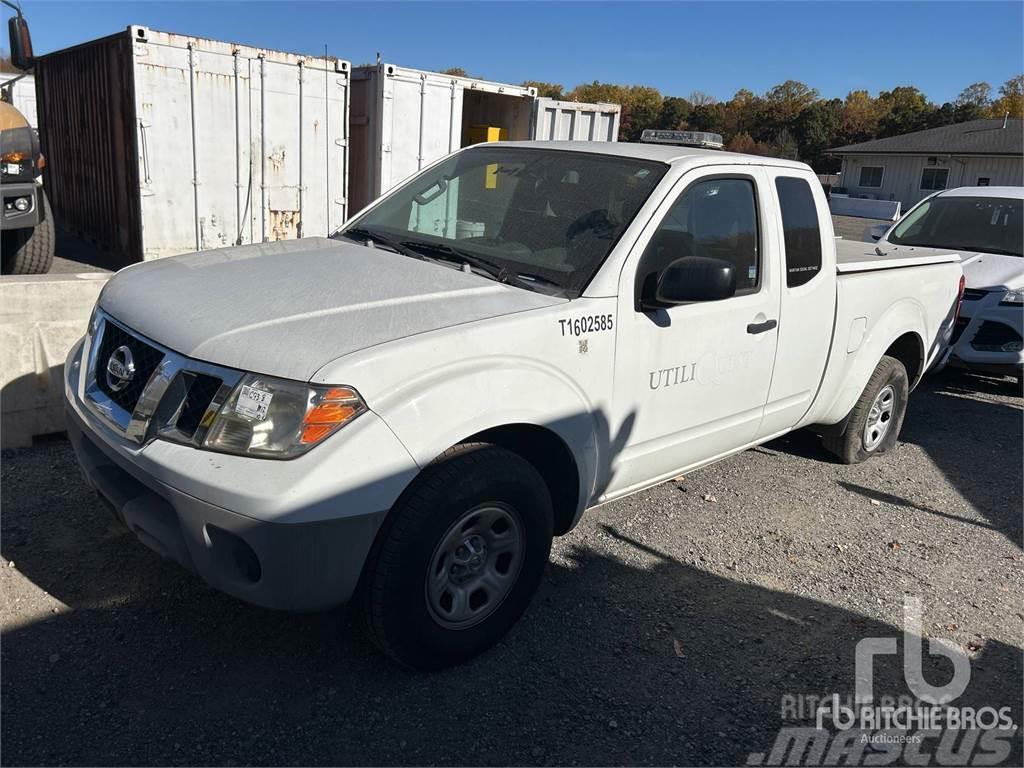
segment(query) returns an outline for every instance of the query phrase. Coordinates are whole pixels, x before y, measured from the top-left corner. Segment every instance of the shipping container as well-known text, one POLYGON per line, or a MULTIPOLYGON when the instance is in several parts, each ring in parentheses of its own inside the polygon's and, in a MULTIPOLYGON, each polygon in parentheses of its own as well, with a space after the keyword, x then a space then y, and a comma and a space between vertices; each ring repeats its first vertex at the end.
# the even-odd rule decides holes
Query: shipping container
POLYGON ((35 78, 31 75, 21 75, 14 73, 0 73, 0 90, 6 95, 10 91, 9 101, 28 121, 33 128, 38 128, 35 85, 35 78))
POLYGON ((349 190, 350 210, 354 213, 405 179, 444 155, 487 137, 500 136, 503 141, 558 138, 603 141, 617 139, 619 105, 601 104, 580 104, 537 98, 534 88, 429 72, 384 63, 373 66, 357 67, 352 72, 351 128, 352 136, 349 190))
POLYGON ((280 52, 131 26, 124 32, 40 57, 35 68, 42 149, 48 160, 47 184, 57 224, 96 243, 120 264, 224 246, 329 234, 343 222, 347 213, 349 61, 280 52))
POLYGON ((603 103, 593 104, 542 98, 537 98, 534 105, 533 139, 541 140, 617 141, 620 122, 621 107, 617 104, 603 103))

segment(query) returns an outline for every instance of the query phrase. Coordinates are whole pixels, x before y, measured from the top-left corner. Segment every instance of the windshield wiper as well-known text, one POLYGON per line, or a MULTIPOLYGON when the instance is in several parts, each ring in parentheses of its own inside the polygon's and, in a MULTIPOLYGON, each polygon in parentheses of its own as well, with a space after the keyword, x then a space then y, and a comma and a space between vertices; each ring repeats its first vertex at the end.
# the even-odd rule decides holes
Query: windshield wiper
POLYGON ((466 264, 485 272, 499 282, 506 283, 519 282, 517 273, 492 261, 442 243, 433 243, 418 241, 404 241, 400 244, 405 247, 429 253, 438 258, 449 261, 466 264))
POLYGON ((380 245, 402 255, 421 260, 425 258, 401 242, 378 231, 363 227, 355 227, 344 231, 340 234, 351 239, 364 241, 364 245, 371 247, 380 245))

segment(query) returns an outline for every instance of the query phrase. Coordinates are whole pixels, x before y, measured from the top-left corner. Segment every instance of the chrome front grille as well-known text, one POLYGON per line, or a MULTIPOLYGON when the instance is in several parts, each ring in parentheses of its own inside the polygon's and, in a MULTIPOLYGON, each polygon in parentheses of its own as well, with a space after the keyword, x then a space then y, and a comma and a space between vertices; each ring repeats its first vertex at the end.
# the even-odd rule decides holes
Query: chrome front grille
POLYGON ((242 375, 239 371, 209 364, 182 356, 132 331, 98 309, 90 330, 83 398, 88 407, 124 437, 140 445, 158 437, 178 442, 201 445, 215 416, 242 375), (117 362, 111 363, 111 357, 117 357, 117 362))
POLYGON ((96 373, 96 385, 118 405, 129 412, 133 411, 144 388, 164 357, 163 353, 113 323, 107 323, 98 354, 100 365, 96 373), (129 350, 132 357, 134 371, 131 380, 123 388, 115 389, 107 372, 104 361, 108 361, 113 353, 122 348, 129 350))

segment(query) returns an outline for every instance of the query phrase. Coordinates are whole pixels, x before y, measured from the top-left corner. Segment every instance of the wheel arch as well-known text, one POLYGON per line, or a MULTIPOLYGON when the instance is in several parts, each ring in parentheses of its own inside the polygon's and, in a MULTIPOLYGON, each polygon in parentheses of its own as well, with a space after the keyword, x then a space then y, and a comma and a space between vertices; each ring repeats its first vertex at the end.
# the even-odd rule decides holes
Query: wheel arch
POLYGON ((909 382, 909 389, 912 391, 923 375, 925 363, 925 351, 923 339, 916 331, 908 331, 897 338, 887 347, 883 355, 895 358, 903 365, 906 370, 909 382))
POLYGON ((551 495, 554 514, 554 531, 556 535, 564 534, 571 530, 579 516, 582 487, 580 470, 575 457, 563 439, 552 430, 539 425, 524 423, 512 423, 489 428, 468 436, 459 442, 485 442, 501 446, 517 454, 533 465, 544 480, 551 495))

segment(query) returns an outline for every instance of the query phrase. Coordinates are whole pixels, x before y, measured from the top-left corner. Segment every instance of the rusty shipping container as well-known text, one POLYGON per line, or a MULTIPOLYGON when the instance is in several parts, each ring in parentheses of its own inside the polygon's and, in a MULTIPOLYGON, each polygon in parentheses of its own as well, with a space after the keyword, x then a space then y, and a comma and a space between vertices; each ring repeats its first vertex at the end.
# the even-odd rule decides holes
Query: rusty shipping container
POLYGON ((48 159, 46 185, 58 224, 110 253, 116 266, 191 251, 241 244, 329 234, 345 220, 347 211, 350 63, 330 57, 311 57, 162 32, 132 25, 126 31, 40 57, 35 71, 42 150, 48 159))

